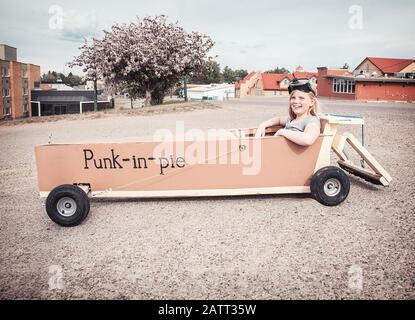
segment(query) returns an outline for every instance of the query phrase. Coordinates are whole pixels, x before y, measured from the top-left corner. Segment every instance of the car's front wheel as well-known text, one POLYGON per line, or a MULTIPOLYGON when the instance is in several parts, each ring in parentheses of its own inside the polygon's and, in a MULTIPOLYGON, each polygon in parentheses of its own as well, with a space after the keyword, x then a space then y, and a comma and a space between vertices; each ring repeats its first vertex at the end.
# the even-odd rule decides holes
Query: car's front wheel
POLYGON ((88 215, 90 208, 89 198, 82 189, 74 185, 61 185, 51 191, 46 200, 46 211, 51 220, 60 225, 66 227, 70 227, 78 225, 82 223, 88 215))

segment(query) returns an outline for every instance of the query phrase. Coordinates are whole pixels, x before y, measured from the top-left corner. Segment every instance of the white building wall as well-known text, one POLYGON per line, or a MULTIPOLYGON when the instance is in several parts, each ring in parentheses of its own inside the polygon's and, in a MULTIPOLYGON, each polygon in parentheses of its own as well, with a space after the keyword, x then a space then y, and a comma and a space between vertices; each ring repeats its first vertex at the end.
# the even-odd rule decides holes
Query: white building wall
POLYGON ((193 88, 188 89, 187 92, 188 98, 192 100, 203 100, 203 98, 211 100, 220 100, 220 101, 231 98, 235 98, 235 89, 234 84, 213 84, 210 85, 193 88))

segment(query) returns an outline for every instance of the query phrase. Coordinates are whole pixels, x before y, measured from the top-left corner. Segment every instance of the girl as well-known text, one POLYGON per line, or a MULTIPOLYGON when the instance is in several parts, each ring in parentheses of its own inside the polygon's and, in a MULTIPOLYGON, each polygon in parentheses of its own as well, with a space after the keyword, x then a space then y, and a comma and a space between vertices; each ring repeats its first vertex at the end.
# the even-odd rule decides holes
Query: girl
POLYGON ((317 97, 317 92, 315 86, 306 79, 302 80, 298 79, 294 79, 289 85, 288 90, 290 94, 289 103, 289 116, 282 116, 273 118, 260 124, 257 131, 256 136, 264 136, 266 128, 274 125, 285 126, 284 128, 277 131, 275 136, 282 136, 297 144, 304 146, 309 146, 313 144, 320 134, 320 121, 317 115, 319 107, 317 97))

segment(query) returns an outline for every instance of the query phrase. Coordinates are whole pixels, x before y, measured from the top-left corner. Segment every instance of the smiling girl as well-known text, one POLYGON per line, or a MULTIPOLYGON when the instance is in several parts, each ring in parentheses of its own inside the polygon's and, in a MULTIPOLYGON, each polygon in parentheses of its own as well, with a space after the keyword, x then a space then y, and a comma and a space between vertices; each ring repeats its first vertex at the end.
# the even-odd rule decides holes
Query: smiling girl
POLYGON ((284 126, 284 128, 277 131, 275 135, 278 136, 282 136, 297 144, 304 146, 311 146, 316 140, 320 133, 320 121, 317 115, 319 108, 317 97, 317 92, 315 86, 306 79, 294 79, 290 84, 288 88, 290 94, 289 103, 289 116, 282 116, 273 118, 260 124, 258 128, 256 136, 265 136, 265 128, 277 125, 278 126, 284 126))

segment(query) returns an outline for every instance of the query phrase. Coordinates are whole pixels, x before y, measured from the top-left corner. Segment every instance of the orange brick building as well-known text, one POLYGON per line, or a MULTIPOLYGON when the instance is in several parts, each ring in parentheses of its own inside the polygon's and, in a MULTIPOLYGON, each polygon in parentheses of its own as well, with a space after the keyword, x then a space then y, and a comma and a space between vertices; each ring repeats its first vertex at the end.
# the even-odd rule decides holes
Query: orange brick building
POLYGON ((323 67, 318 68, 318 96, 340 99, 362 100, 385 101, 415 101, 415 81, 414 77, 415 73, 415 60, 407 59, 373 58, 366 58, 352 73, 347 70, 337 69, 330 69, 323 67))
POLYGON ((0 87, 1 96, 0 103, 0 119, 7 118, 12 118, 12 119, 31 116, 31 91, 36 85, 40 83, 40 66, 31 64, 22 63, 17 61, 17 49, 9 46, 0 44, 0 66, 1 70, 0 87))

